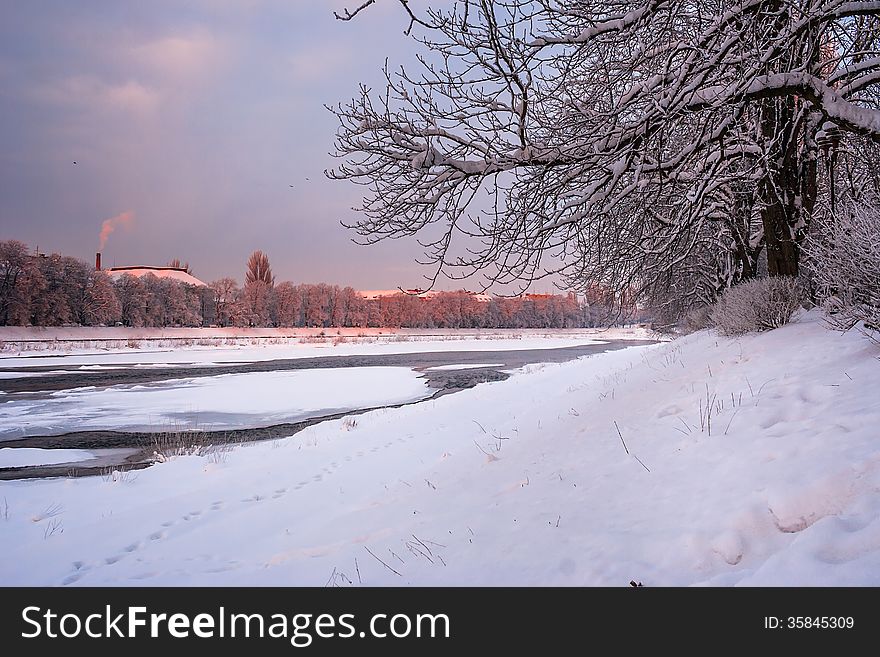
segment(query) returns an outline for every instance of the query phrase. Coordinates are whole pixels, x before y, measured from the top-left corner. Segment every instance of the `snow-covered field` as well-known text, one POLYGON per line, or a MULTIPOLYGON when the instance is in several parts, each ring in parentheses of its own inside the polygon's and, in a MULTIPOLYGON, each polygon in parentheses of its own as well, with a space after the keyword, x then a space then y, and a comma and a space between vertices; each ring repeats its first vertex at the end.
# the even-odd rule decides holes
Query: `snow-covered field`
POLYGON ((34 435, 51 435, 92 428, 160 431, 169 430, 217 430, 292 422, 354 409, 409 402, 427 397, 433 392, 413 369, 399 367, 357 367, 341 369, 325 369, 229 374, 207 377, 177 379, 141 385, 117 385, 104 388, 84 387, 54 392, 44 399, 21 397, 0 404, 0 441, 34 435))
POLYGON ((39 585, 628 585, 631 579, 650 585, 880 585, 880 368, 878 347, 858 335, 827 332, 814 313, 797 323, 769 333, 729 340, 704 332, 669 343, 606 353, 568 363, 527 367, 506 381, 486 384, 429 402, 316 425, 286 440, 246 445, 212 457, 182 456, 140 472, 93 478, 0 482, 1 583, 39 585))

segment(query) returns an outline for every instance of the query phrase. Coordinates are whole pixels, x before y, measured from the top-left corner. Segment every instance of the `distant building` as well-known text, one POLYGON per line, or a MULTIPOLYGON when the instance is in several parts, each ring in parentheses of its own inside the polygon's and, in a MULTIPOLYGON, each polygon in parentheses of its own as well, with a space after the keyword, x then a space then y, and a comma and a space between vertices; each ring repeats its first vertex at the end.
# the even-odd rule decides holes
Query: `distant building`
POLYGON ((170 278, 186 284, 198 287, 207 287, 207 284, 187 272, 185 268, 170 267, 166 266, 162 267, 150 266, 125 266, 123 267, 115 267, 104 270, 114 279, 127 274, 139 277, 152 274, 159 278, 170 278))
MULTIPOLYGON (((207 284, 190 274, 187 269, 182 267, 162 266, 130 266, 112 267, 102 270, 115 279, 127 274, 140 278, 148 274, 152 274, 158 278, 168 278, 173 279, 185 284, 200 287, 207 287, 207 284)), ((98 271, 102 271, 101 260, 101 253, 97 253, 95 266, 98 271)))

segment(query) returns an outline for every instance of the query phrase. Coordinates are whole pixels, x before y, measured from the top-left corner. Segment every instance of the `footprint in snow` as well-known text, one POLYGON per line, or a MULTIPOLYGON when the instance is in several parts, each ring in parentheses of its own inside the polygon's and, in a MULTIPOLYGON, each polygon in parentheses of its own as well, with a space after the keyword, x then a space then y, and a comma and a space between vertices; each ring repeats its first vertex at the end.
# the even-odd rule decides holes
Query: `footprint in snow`
POLYGON ((74 583, 82 577, 82 573, 75 573, 70 575, 62 580, 62 585, 66 586, 74 583))

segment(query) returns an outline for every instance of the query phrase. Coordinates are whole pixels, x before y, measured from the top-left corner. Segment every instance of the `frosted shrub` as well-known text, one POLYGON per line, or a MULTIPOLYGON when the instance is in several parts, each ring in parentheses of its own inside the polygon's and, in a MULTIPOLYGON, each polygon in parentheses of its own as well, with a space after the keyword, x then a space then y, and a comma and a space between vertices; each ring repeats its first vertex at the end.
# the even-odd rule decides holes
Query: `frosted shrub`
POLYGON ((692 309, 686 313, 680 322, 679 329, 684 335, 708 328, 711 324, 711 313, 714 307, 707 305, 703 305, 692 309))
POLYGON ((880 207, 849 203, 844 205, 831 224, 817 235, 808 239, 805 246, 808 266, 816 288, 816 294, 823 303, 831 325, 847 331, 859 322, 864 322, 865 328, 877 330, 880 326, 880 207))
POLYGON ((774 329, 786 324, 801 307, 802 288, 797 279, 790 277, 772 277, 757 279, 741 284, 726 291, 712 309, 710 317, 712 323, 720 333, 731 336, 774 329))

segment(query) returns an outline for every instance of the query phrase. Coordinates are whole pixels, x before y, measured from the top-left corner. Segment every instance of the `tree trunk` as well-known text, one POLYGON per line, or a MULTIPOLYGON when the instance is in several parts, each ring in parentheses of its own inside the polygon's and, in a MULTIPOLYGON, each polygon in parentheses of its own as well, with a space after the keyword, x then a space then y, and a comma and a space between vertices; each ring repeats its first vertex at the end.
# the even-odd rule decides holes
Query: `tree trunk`
MULTIPOLYGON (((769 276, 797 276, 799 272, 799 250, 816 203, 818 189, 817 180, 818 149, 815 140, 815 133, 822 119, 818 115, 804 112, 803 100, 791 97, 763 100, 761 106, 760 132, 765 158, 765 174, 758 186, 769 276)), ((804 36, 802 42, 793 46, 788 56, 815 74, 819 74, 821 65, 820 49, 814 45, 821 42, 821 27, 804 36)), ((770 8, 780 31, 791 18, 780 0, 771 0, 770 8)))
POLYGON ((791 232, 790 219, 782 202, 767 203, 762 209, 761 214, 764 230, 768 268, 768 275, 773 276, 797 276, 799 271, 798 249, 791 232))
POLYGON ((799 272, 799 257, 800 243, 806 233, 809 218, 814 208, 817 191, 817 167, 811 132, 812 123, 802 117, 798 120, 797 101, 793 98, 765 100, 760 124, 761 134, 765 148, 765 174, 759 185, 760 211, 767 254, 769 276, 797 276, 799 272))

